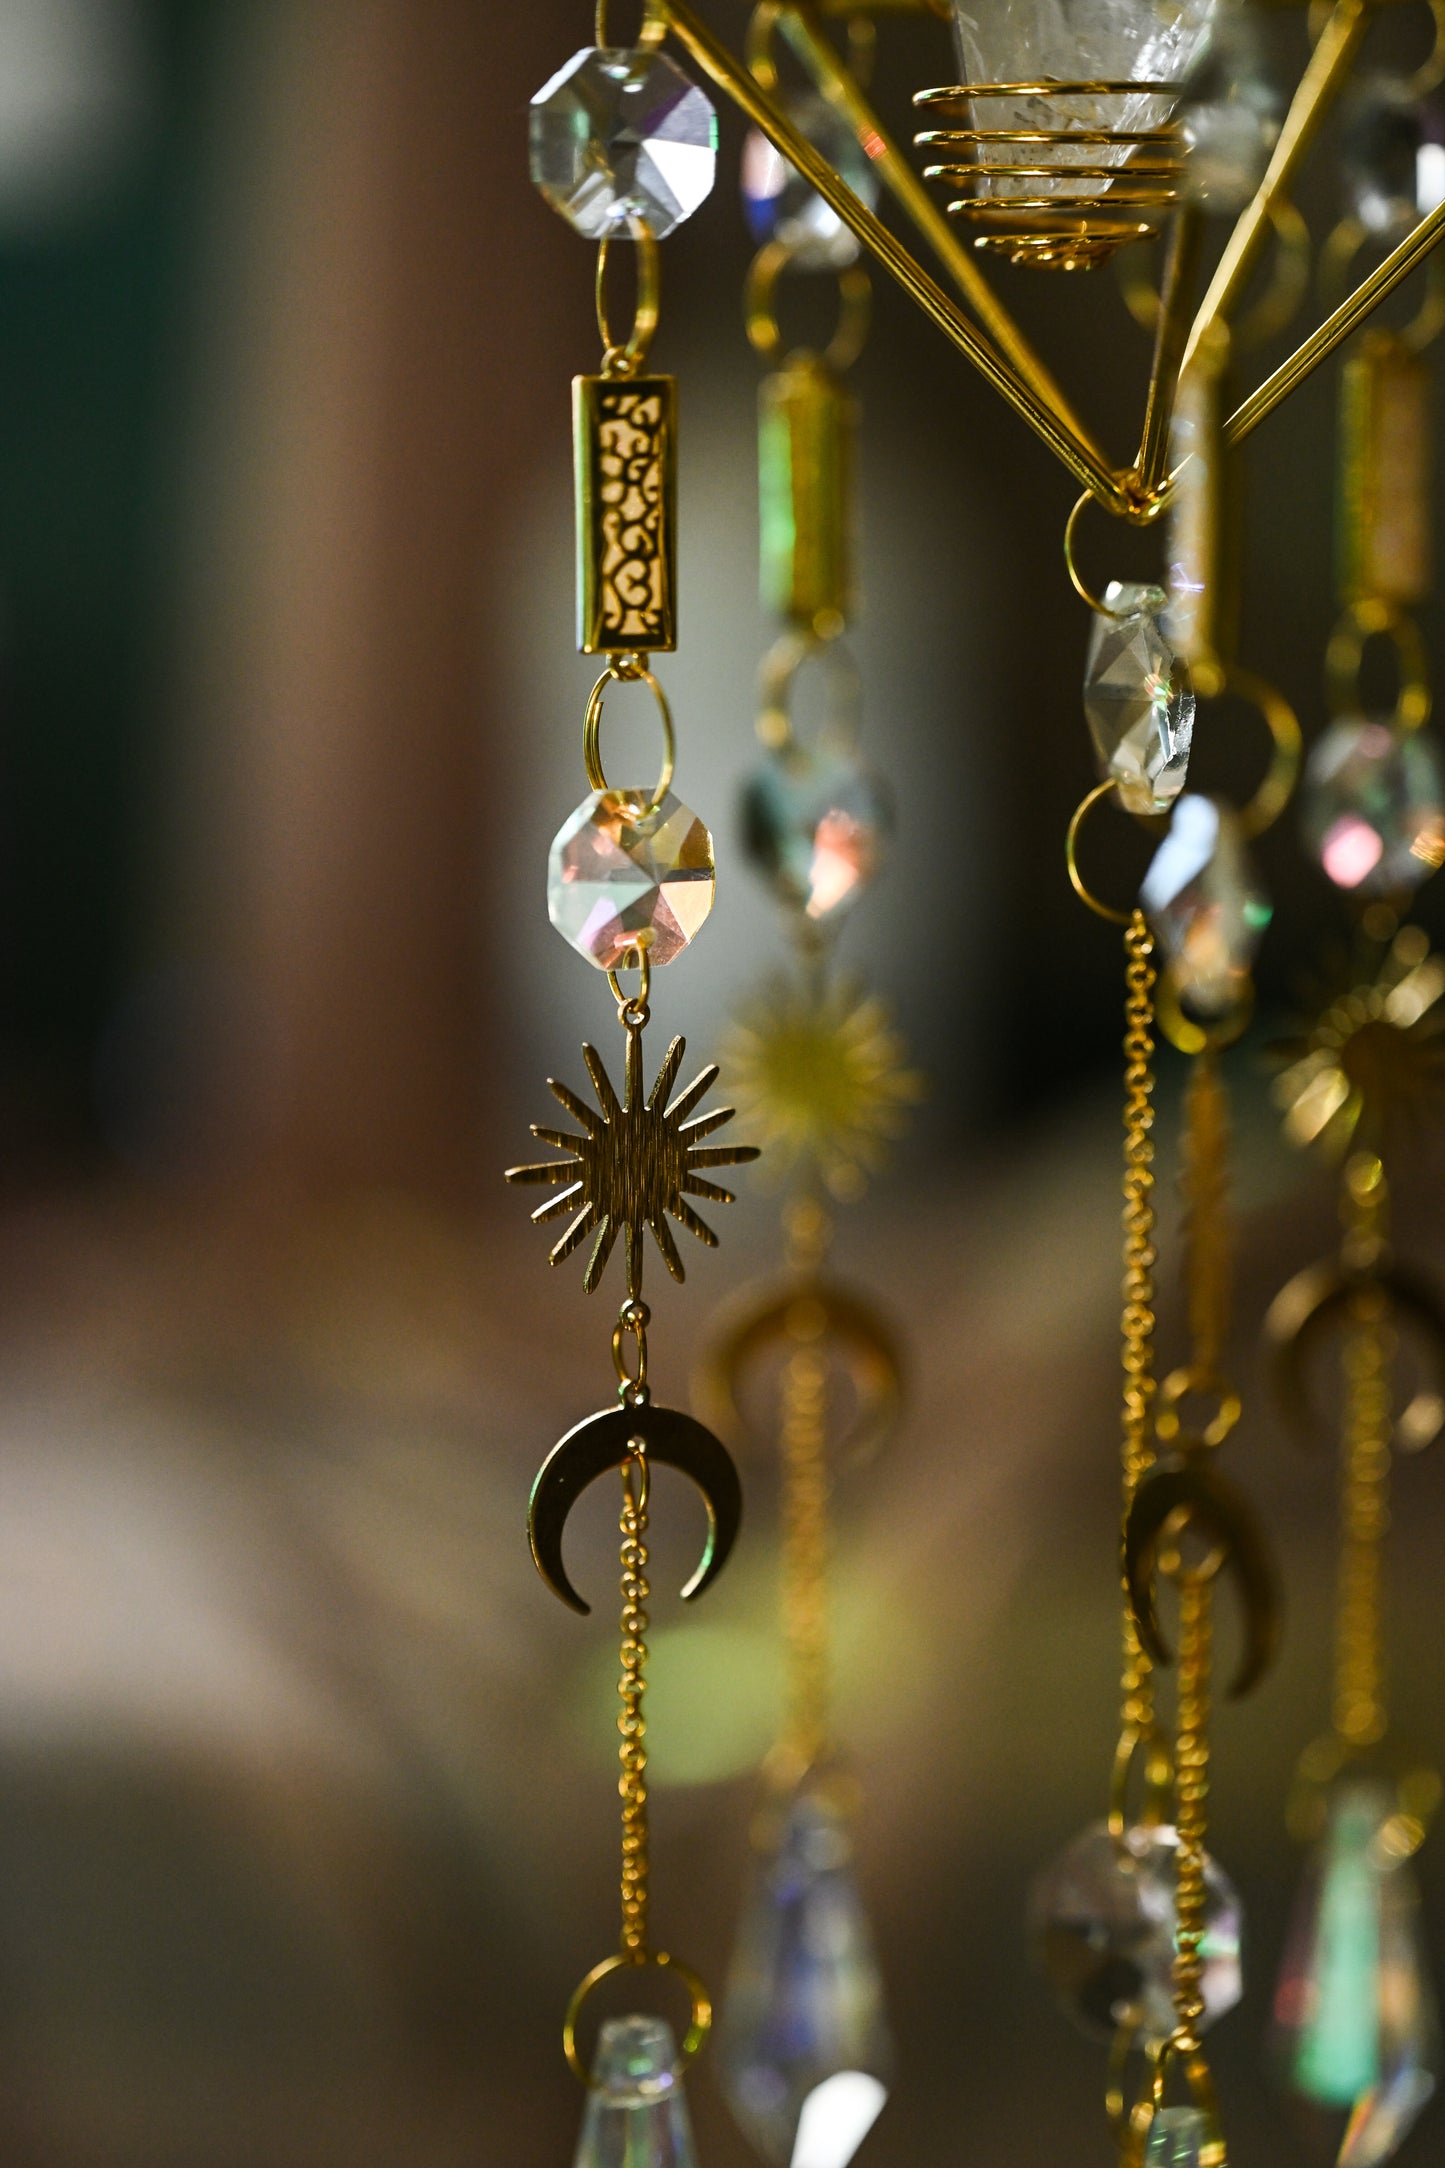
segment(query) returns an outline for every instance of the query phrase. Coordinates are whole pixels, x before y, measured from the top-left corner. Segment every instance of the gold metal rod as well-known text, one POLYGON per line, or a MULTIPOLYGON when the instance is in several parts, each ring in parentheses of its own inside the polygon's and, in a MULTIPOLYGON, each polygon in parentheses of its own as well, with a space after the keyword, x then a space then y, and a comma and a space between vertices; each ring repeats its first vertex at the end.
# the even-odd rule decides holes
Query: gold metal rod
POLYGON ((1243 440, 1280 402, 1304 380, 1445 237, 1445 202, 1436 208, 1316 330, 1228 419, 1223 433, 1231 446, 1243 440))
POLYGON ((849 227, 881 265, 1051 449, 1074 477, 1110 510, 1126 517, 1133 508, 1118 476, 1021 377, 867 206, 861 203, 765 93, 750 74, 682 0, 655 0, 657 11, 697 63, 765 135, 849 227))
POLYGON ((1166 470, 1170 429, 1186 333, 1186 319, 1193 290, 1201 236, 1200 213, 1188 204, 1176 213, 1167 251, 1144 424, 1136 470, 1138 492, 1147 498, 1156 492, 1166 470))
POLYGON ((1287 189, 1352 62, 1370 16, 1370 0, 1338 0, 1304 71, 1260 187, 1235 226, 1194 322, 1184 357, 1186 367, 1211 326, 1226 316, 1250 272, 1269 230, 1271 206, 1287 189))
POLYGON ((861 88, 817 26, 811 8, 793 4, 779 18, 779 28, 828 100, 844 115, 887 188, 927 242, 978 319, 1019 375, 1104 465, 1105 456, 959 237, 955 229, 881 122, 861 88))

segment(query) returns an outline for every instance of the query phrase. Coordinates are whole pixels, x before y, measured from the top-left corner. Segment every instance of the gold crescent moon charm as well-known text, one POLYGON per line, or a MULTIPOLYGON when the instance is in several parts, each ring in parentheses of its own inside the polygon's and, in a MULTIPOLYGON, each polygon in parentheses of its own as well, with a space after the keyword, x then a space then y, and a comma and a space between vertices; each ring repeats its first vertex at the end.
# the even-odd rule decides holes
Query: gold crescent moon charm
POLYGON ((1406 1451, 1422 1451, 1445 1430, 1445 1308, 1432 1285, 1393 1265, 1375 1271, 1368 1282, 1348 1275, 1328 1260, 1303 1269, 1281 1289, 1267 1311, 1263 1329, 1271 1354, 1271 1383, 1283 1415, 1304 1443, 1314 1443, 1326 1428, 1313 1405, 1305 1381, 1310 1355, 1328 1330, 1348 1327, 1348 1305, 1363 1285, 1378 1284, 1388 1297, 1393 1311, 1408 1319, 1431 1349, 1434 1363, 1434 1387, 1418 1390, 1399 1417, 1394 1431, 1406 1451))
POLYGON ((721 1337, 700 1368, 694 1383, 694 1400, 709 1423, 724 1435, 735 1436, 749 1429, 738 1406, 741 1381, 750 1365, 777 1345, 829 1339, 836 1343, 858 1398, 852 1421, 838 1443, 851 1460, 866 1459, 879 1448, 896 1423, 902 1400, 901 1366, 896 1341, 866 1302, 832 1283, 809 1281, 769 1289, 723 1315, 721 1337))
POLYGON ((708 1512, 708 1536, 701 1562, 682 1592, 684 1599, 696 1598, 716 1579, 732 1550, 741 1523, 742 1497, 738 1474, 723 1444, 701 1423, 686 1413, 648 1403, 606 1409, 580 1421, 552 1449, 536 1477, 529 1502, 528 1533, 533 1559, 541 1576, 563 1602, 583 1616, 591 1609, 571 1585, 562 1560, 562 1538, 568 1516, 581 1493, 606 1470, 624 1466, 634 1441, 644 1447, 648 1461, 672 1466, 689 1477, 701 1493, 708 1512))
POLYGON ((1160 1542, 1172 1517, 1187 1511, 1191 1525, 1215 1544, 1235 1576, 1245 1616, 1245 1644, 1239 1667, 1228 1693, 1235 1699, 1249 1692, 1272 1663, 1278 1637, 1278 1603, 1273 1568, 1259 1531, 1242 1496, 1212 1469, 1194 1464, 1164 1463, 1148 1473, 1136 1494, 1123 1535, 1125 1580, 1141 1644, 1154 1662, 1167 1665, 1172 1659, 1160 1631, 1154 1595, 1160 1542))

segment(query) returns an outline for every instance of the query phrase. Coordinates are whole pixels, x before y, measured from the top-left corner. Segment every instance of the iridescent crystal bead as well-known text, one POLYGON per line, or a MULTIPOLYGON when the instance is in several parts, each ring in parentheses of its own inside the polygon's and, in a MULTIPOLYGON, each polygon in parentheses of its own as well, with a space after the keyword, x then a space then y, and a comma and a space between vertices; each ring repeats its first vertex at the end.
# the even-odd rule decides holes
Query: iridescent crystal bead
POLYGON ((1437 92, 1419 96, 1405 79, 1374 75, 1365 77, 1343 104, 1341 115, 1340 169, 1347 210, 1370 234, 1403 233, 1445 200, 1445 102, 1437 92))
POLYGON ((1239 816, 1230 806, 1212 798, 1188 793, 1176 802, 1169 832, 1150 864, 1140 890, 1140 900, 1168 959, 1179 998, 1204 1018, 1222 1015, 1248 994, 1253 962, 1273 911, 1253 871, 1239 816))
POLYGON ((1201 2168, 1205 2150, 1214 2138, 1207 2115, 1194 2105, 1181 2104, 1159 2108, 1152 2117, 1144 2150, 1144 2168, 1201 2168))
POLYGON ((718 129, 712 103, 669 59, 649 49, 592 47, 577 52, 533 98, 530 110, 530 166, 532 179, 550 205, 587 239, 627 233, 635 220, 645 223, 654 238, 662 239, 699 207, 713 189, 718 129))
POLYGON ((601 969, 617 969, 645 948, 653 965, 669 963, 695 935, 711 909, 716 888, 712 836, 697 815, 670 792, 650 811, 647 792, 612 790, 589 795, 558 832, 549 853, 547 897, 550 921, 578 951, 601 969))
POLYGON ((883 860, 891 824, 891 810, 879 780, 853 753, 792 745, 767 758, 745 785, 742 810, 745 847, 772 882, 783 900, 820 925, 843 915, 874 878, 883 860))
MULTIPOLYGON (((1144 2039, 1160 2041, 1175 2027, 1171 1977, 1175 1954, 1177 1832, 1170 1826, 1131 1826, 1117 1844, 1105 1821, 1088 1826, 1034 1881, 1029 1908, 1030 1935, 1037 1957, 1065 2013, 1090 2037, 1111 2041, 1122 2024, 1137 2024, 1144 2039)), ((1232 1882, 1212 1859, 1207 1861, 1203 1991, 1206 2027, 1238 2003, 1242 1990, 1240 1951, 1242 1908, 1232 1882)))
POLYGON ((684 2091, 675 2070, 677 2051, 670 2026, 654 2017, 632 2016, 606 2021, 602 2026, 574 2168, 696 2168, 696 2157, 684 2091))
POLYGON ((1351 716, 1334 721, 1313 747, 1305 767, 1301 801, 1301 824, 1305 844, 1337 887, 1364 896, 1392 896, 1414 890, 1445 862, 1445 778, 1437 745, 1423 730, 1397 731, 1388 719, 1351 716))
POLYGON ((1159 587, 1110 581, 1103 598, 1113 615, 1095 617, 1087 655, 1084 683, 1084 708, 1102 776, 1116 781, 1122 803, 1130 812, 1146 814, 1164 810, 1184 788, 1195 712, 1195 697, 1188 668, 1166 637, 1161 621, 1167 598, 1159 587))
MULTIPOLYGON (((789 249, 792 262, 803 270, 840 269, 856 260, 860 245, 851 230, 761 132, 755 129, 744 140, 741 164, 741 187, 745 214, 751 234, 759 244, 776 241, 789 249)), ((874 167, 846 122, 821 96, 810 92, 792 98, 785 107, 788 118, 863 203, 875 209, 879 191, 874 167)))
POLYGON ((739 1928, 718 2029, 720 2081, 741 2129, 764 2158, 782 2168, 845 2168, 885 2103, 893 2058, 869 1927, 852 1872, 852 1838, 846 1814, 823 1781, 811 1777, 771 1807, 739 1928))
POLYGON ((1259 35, 1252 8, 1240 0, 1220 0, 1211 24, 1208 45, 1187 75, 1177 113, 1184 147, 1183 193, 1208 211, 1233 215, 1243 209, 1257 190, 1279 132, 1279 102, 1264 67, 1259 35))
POLYGON ((1302 1882, 1274 2000, 1274 2047, 1281 2080, 1330 2144, 1339 2168, 1375 2168, 1394 2153, 1435 2089, 1439 2055, 1438 2016, 1422 1939, 1418 1899, 1395 1787, 1385 1778, 1352 1772, 1338 1779, 1329 1797, 1325 1832, 1302 1882))

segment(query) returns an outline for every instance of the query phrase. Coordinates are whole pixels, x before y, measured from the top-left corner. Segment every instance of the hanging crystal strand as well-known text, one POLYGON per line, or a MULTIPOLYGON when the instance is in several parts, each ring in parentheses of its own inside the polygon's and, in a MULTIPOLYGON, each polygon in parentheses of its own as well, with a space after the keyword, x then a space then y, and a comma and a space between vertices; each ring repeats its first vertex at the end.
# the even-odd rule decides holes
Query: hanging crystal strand
POLYGON ((1409 1859, 1423 1838, 1429 1787, 1418 1774, 1403 1780, 1380 1750, 1389 1730, 1382 1592, 1394 1423, 1391 1374, 1396 1341, 1390 1297, 1378 1274, 1386 1253, 1388 1191, 1381 1161, 1371 1152, 1356 1152, 1346 1166, 1342 1190, 1343 1254, 1354 1284, 1341 1283, 1344 1302, 1339 1551, 1333 1696, 1333 1736, 1305 1755, 1295 1817, 1317 1834, 1301 1885, 1275 1998, 1275 2057, 1286 2089, 1308 2118, 1307 2129, 1343 2168, 1375 2168, 1395 2151, 1435 2089, 1438 2024, 1409 1859))

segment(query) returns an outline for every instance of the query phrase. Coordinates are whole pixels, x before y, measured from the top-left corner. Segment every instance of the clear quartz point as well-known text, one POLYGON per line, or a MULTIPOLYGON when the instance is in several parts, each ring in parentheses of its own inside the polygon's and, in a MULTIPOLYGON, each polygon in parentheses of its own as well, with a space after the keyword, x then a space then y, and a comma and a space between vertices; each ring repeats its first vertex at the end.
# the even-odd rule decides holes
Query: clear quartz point
MULTIPOLYGON (((1177 1835, 1171 1825, 1131 1826, 1118 1844, 1102 1820, 1085 1828, 1034 1881, 1029 1908, 1030 1941, 1063 2011, 1090 2037, 1111 2042, 1122 2025, 1137 2025, 1145 2041, 1163 2040, 1176 2026, 1171 1978, 1175 1952, 1175 1886, 1177 1835)), ((1240 1900, 1228 1876, 1212 1859, 1207 1861, 1203 1988, 1206 2027, 1238 2003, 1242 1990, 1240 1900)))
POLYGON ((1176 801, 1169 832, 1150 865, 1140 889, 1140 901, 1169 960, 1179 998, 1204 1018, 1223 1015, 1248 993, 1253 962, 1273 910, 1254 873, 1238 814, 1223 801, 1188 793, 1176 801))
POLYGON ((1095 616, 1087 655, 1083 692, 1085 712, 1102 776, 1116 781, 1122 803, 1130 812, 1146 814, 1164 810, 1185 787, 1196 702, 1188 668, 1165 634, 1161 620, 1168 603, 1162 588, 1111 581, 1102 598, 1114 616, 1095 616))
MULTIPOLYGON (((849 228, 759 130, 753 129, 745 139, 741 159, 741 189, 748 226, 758 244, 777 240, 790 250, 792 263, 801 270, 841 269, 855 261, 861 246, 849 228)), ((819 94, 806 92, 787 101, 786 115, 864 204, 876 209, 879 191, 875 169, 847 122, 819 94)))
POLYGON ((727 1982, 718 2032, 718 2062, 723 2091, 744 2134, 764 2159, 780 2168, 846 2168, 886 2101, 894 2061, 870 1930, 852 1872, 852 1839, 847 1817, 824 1781, 810 1776, 764 1811, 760 1842, 727 1982))
POLYGON ((1279 132, 1280 101, 1265 69, 1258 25, 1249 0, 1218 0, 1206 45, 1187 75, 1179 112, 1185 155, 1183 193, 1209 212, 1237 216, 1257 191, 1279 132))
POLYGON ((1274 2044, 1278 2075, 1342 2168, 1376 2168, 1396 2151, 1435 2089, 1439 2052, 1438 2016, 1422 1939, 1418 1896, 1399 1817, 1395 1787, 1386 1777, 1355 1773, 1338 1779, 1330 1794, 1325 1831, 1302 1880, 1274 1999, 1274 2044))
MULTIPOLYGON (((1101 97, 1068 91, 1069 81, 1180 82, 1202 46, 1216 0, 1009 0, 1009 4, 985 7, 976 0, 951 0, 955 34, 964 80, 1008 84, 1057 79, 1060 91, 1026 96, 994 96, 974 101, 974 126, 986 130, 1130 131, 1158 127, 1169 119, 1174 99, 1144 92, 1101 97)), ((1067 165, 1122 165, 1135 146, 1125 143, 1049 146, 1048 162, 1063 169, 1041 178, 1002 177, 977 187, 993 197, 1096 194, 1100 185, 1091 179, 1070 180, 1067 165)), ((983 164, 1018 158, 1016 147, 978 145, 983 164)))
POLYGON ((1212 2134, 1209 2120, 1202 2110, 1192 2104, 1163 2106, 1152 2116, 1144 2151, 1144 2168, 1209 2168, 1210 2162, 1220 2160, 1220 2149, 1212 2134))
POLYGON ((1445 199, 1445 100, 1437 90, 1420 96, 1406 79, 1367 73, 1342 103, 1339 167, 1347 211, 1372 235, 1401 236, 1445 199))
POLYGON ((664 238, 697 209, 711 192, 716 170, 717 122, 711 102, 669 59, 647 48, 592 48, 581 49, 537 93, 530 106, 530 171, 534 183, 550 205, 588 240, 627 234, 635 221, 643 221, 655 239, 664 238))
POLYGON ((793 745, 767 757, 745 784, 742 805, 743 836, 748 855, 774 886, 781 898, 819 925, 832 923, 848 910, 875 878, 885 855, 892 815, 883 787, 869 768, 854 754, 793 745))
POLYGON ((645 791, 595 792, 579 806, 555 837, 549 854, 547 894, 550 921, 577 950, 601 969, 617 969, 645 947, 653 965, 667 964, 692 940, 711 910, 716 888, 712 837, 698 816, 669 792, 652 811, 645 791))
POLYGON ((677 2049, 670 2025, 654 2017, 632 2016, 607 2021, 602 2025, 574 2168, 697 2168, 691 2126, 681 2079, 675 2072, 677 2049))
POLYGON ((1368 897, 1393 896, 1415 890, 1445 862, 1445 783, 1437 744, 1425 730, 1397 731, 1386 717, 1346 716, 1333 723, 1313 746, 1305 768, 1301 798, 1301 825, 1305 843, 1331 881, 1342 890, 1368 897))

